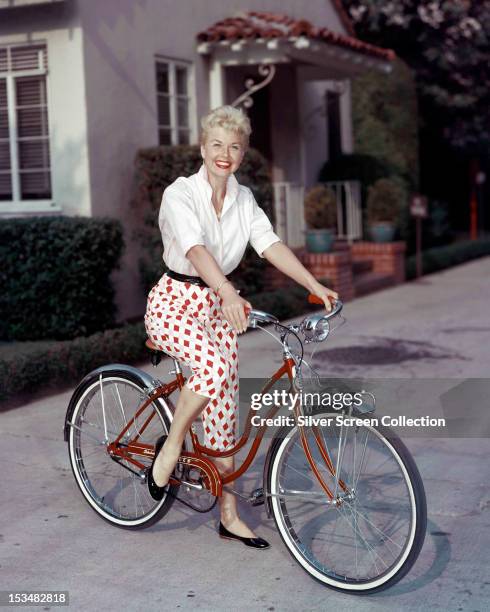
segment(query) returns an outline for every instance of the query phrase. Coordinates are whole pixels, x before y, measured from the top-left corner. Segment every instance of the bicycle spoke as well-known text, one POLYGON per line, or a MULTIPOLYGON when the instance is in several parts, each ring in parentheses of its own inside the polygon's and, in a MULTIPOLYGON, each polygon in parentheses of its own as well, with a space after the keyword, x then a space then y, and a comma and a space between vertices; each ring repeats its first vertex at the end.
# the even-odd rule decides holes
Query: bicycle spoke
MULTIPOLYGON (((359 534, 360 538, 366 547, 366 548, 371 555, 375 564, 377 571, 378 571, 376 562, 375 561, 375 554, 385 566, 386 569, 388 566, 374 548, 374 547, 370 545, 366 538, 362 535, 361 530, 357 524, 357 530, 355 529, 353 534, 359 534)), ((347 517, 345 513, 343 513, 344 507, 339 508, 340 514, 348 524, 352 527, 352 525, 347 517)), ((348 512, 350 509, 348 506, 347 508, 348 512)))
POLYGON ((107 428, 105 410, 104 395, 103 388, 102 375, 101 373, 99 378, 100 384, 100 388, 102 407, 102 411, 104 424, 105 440, 108 441, 107 428))
MULTIPOLYGON (((403 546, 397 543, 384 532, 379 529, 376 525, 367 519, 365 514, 356 510, 357 513, 363 517, 366 521, 371 523, 374 528, 384 537, 385 537, 391 540, 397 546, 401 549, 402 547, 403 546)), ((401 522, 397 530, 392 530, 393 535, 395 533, 401 529, 403 525, 401 522)), ((358 503, 358 506, 363 510, 365 510, 362 504, 358 503)))
POLYGON ((356 428, 355 435, 353 436, 354 440, 353 454, 352 469, 351 478, 350 480, 352 484, 352 487, 355 491, 355 470, 356 460, 357 442, 357 438, 358 428, 356 428))
MULTIPOLYGON (((87 420, 83 419, 82 418, 83 423, 84 423, 98 430, 103 431, 103 427, 99 425, 97 425, 87 420)), ((109 431, 109 433, 112 435, 110 436, 116 437, 118 434, 118 432, 116 432, 116 429, 114 429, 109 431)))
POLYGON ((364 462, 366 453, 368 434, 369 436, 369 431, 366 431, 366 437, 363 448, 358 472, 354 482, 353 481, 353 486, 354 490, 357 490, 357 486, 364 462))
POLYGON ((124 425, 126 428, 127 424, 127 421, 123 405, 121 399, 118 386, 117 383, 113 386, 115 387, 115 392, 117 395, 117 403, 121 411, 123 416, 124 425))
MULTIPOLYGON (((355 558, 356 576, 357 580, 359 578, 358 557, 358 541, 356 537, 355 539, 355 558)), ((354 521, 354 525, 355 531, 357 531, 358 525, 357 515, 356 513, 354 521)), ((354 504, 356 504, 357 500, 354 500, 354 504)))
POLYGON ((95 442, 100 446, 106 446, 106 442, 97 438, 92 434, 82 429, 80 426, 70 422, 70 426, 76 429, 85 436, 89 438, 95 442))
POLYGON ((380 529, 371 521, 363 514, 359 513, 356 509, 351 506, 349 509, 353 514, 355 513, 357 517, 362 515, 363 520, 367 522, 377 533, 381 535, 388 550, 390 550, 386 544, 386 540, 388 540, 398 547, 400 552, 403 547, 392 539, 388 534, 380 529))

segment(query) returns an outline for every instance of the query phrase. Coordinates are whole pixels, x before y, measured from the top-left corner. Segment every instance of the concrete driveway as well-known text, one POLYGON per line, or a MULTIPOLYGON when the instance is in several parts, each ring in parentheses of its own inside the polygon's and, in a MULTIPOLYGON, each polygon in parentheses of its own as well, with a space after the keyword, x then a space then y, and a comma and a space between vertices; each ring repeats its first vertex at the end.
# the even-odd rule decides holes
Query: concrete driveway
MULTIPOLYGON (((489 440, 482 438, 425 439, 412 437, 405 441, 414 455, 425 484, 428 503, 428 532, 421 556, 408 576, 388 591, 367 597, 348 596, 328 589, 313 581, 291 558, 263 507, 253 508, 242 503, 242 514, 251 526, 273 544, 268 551, 253 551, 238 543, 218 539, 216 532, 217 508, 210 514, 197 514, 176 502, 166 519, 145 531, 129 532, 112 527, 101 520, 84 501, 74 481, 61 431, 70 394, 71 389, 1 414, 2 497, 0 590, 69 590, 71 610, 126 610, 147 612, 154 610, 311 610, 375 611, 407 610, 482 611, 489 608, 490 525, 489 440)), ((487 378, 490 359, 490 282, 490 258, 485 258, 407 284, 367 296, 345 305, 347 324, 332 335, 325 346, 324 371, 336 376, 487 378)), ((241 376, 262 376, 280 362, 280 353, 268 335, 253 331, 240 338, 241 376)), ((261 484, 261 456, 239 485, 246 492, 261 484)), ((156 374, 165 379, 169 364, 160 364, 156 374)), ((140 366, 152 372, 152 367, 145 363, 140 366)))

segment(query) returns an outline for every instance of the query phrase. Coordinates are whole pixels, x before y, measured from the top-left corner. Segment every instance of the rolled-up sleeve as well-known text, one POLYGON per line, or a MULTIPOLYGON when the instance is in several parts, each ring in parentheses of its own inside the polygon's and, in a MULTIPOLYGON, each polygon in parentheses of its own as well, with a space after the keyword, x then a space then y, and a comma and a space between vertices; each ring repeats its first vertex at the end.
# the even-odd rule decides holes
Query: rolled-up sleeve
POLYGON ((159 226, 163 235, 165 224, 167 224, 171 234, 184 256, 191 247, 195 245, 205 245, 204 232, 194 207, 191 193, 186 189, 184 185, 179 185, 178 181, 166 189, 163 194, 162 199, 159 217, 159 226))
POLYGON ((268 247, 277 242, 282 241, 279 237, 273 230, 272 224, 265 213, 262 208, 259 207, 251 191, 250 190, 250 195, 252 207, 252 213, 250 239, 250 243, 259 256, 259 257, 264 258, 263 253, 268 247))

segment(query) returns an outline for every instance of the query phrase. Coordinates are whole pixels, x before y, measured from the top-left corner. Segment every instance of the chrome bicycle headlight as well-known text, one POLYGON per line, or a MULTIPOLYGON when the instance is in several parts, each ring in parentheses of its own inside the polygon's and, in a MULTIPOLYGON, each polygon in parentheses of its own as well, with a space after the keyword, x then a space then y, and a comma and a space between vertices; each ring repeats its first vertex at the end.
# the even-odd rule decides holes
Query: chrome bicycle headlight
POLYGON ((326 339, 329 333, 330 329, 329 321, 325 318, 321 318, 318 322, 315 328, 315 337, 314 341, 320 342, 326 339))
POLYGON ((305 319, 302 326, 302 331, 305 337, 305 342, 320 342, 326 339, 330 331, 329 320, 324 316, 318 315, 314 315, 305 319))

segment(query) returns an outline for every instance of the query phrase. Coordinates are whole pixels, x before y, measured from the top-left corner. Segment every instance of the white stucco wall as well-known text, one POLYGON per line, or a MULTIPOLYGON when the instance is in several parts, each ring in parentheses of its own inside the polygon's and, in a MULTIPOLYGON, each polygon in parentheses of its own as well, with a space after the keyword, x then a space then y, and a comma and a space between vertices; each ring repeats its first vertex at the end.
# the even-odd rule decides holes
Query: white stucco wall
MULTIPOLYGON (((0 13, 0 46, 11 44, 44 42, 47 46, 48 66, 47 89, 52 188, 52 201, 55 206, 51 211, 60 214, 89 216, 91 212, 90 183, 87 143, 87 114, 83 72, 82 33, 78 18, 72 6, 57 2, 54 6, 38 6, 9 9, 2 9, 0 13)), ((16 212, 14 216, 22 216, 22 213, 16 212)), ((12 216, 1 212, 0 216, 12 216)))
MULTIPOLYGON (((298 87, 300 126, 303 145, 302 156, 302 181, 307 189, 317 182, 317 176, 323 164, 328 158, 328 147, 327 118, 325 112, 325 93, 338 84, 327 79, 321 80, 303 80, 300 68, 298 74, 298 87)), ((342 152, 349 153, 353 151, 351 93, 350 81, 342 81, 343 92, 340 97, 340 124, 342 152)))
POLYGON ((345 153, 352 153, 354 145, 353 138, 352 106, 352 96, 351 81, 349 80, 344 81, 345 88, 345 92, 341 97, 341 120, 342 142, 342 151, 345 153))

